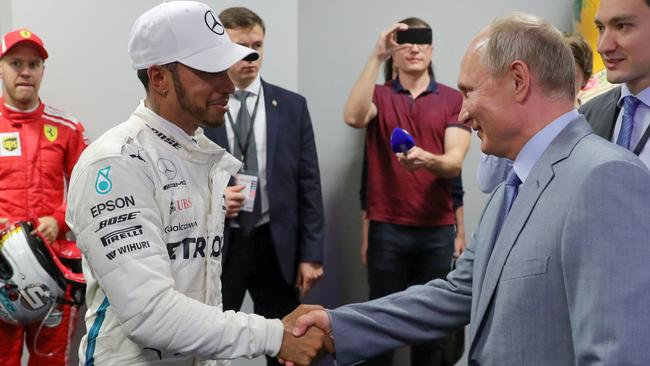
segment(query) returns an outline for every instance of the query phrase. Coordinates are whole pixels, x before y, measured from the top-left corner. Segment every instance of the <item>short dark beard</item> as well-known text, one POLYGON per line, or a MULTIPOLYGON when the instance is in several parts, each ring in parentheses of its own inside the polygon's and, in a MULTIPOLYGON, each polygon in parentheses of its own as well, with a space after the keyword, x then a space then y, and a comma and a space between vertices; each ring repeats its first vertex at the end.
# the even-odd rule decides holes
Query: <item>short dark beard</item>
POLYGON ((211 127, 221 127, 226 119, 222 118, 220 120, 210 121, 207 120, 207 106, 203 107, 196 104, 192 104, 187 95, 186 89, 181 83, 176 65, 176 63, 169 65, 168 69, 172 75, 175 93, 181 109, 188 113, 197 119, 200 126, 211 127))

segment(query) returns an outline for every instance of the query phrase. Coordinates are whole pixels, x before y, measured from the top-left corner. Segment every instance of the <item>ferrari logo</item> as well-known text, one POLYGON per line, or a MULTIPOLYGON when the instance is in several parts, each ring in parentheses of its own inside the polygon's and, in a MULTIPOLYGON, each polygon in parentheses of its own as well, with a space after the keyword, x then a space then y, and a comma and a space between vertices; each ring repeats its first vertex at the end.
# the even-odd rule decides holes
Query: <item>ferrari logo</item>
POLYGON ((24 29, 19 32, 19 33, 22 37, 26 39, 30 38, 32 34, 28 30, 24 30, 24 29))
POLYGON ((6 137, 2 139, 2 146, 4 150, 9 151, 13 151, 17 149, 19 145, 18 146, 18 142, 17 137, 13 136, 9 136, 11 137, 6 137))
POLYGON ((58 128, 54 126, 45 124, 44 127, 44 132, 45 136, 50 142, 54 142, 57 138, 58 134, 58 128))

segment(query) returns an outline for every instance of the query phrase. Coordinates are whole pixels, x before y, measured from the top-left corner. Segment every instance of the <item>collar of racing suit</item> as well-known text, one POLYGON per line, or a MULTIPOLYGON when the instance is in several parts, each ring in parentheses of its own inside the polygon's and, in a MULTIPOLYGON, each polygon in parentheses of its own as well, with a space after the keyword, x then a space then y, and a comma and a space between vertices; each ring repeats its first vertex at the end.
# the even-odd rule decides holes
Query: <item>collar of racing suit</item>
POLYGON ((213 142, 204 135, 202 128, 198 127, 194 136, 190 136, 175 124, 158 115, 150 109, 145 107, 144 100, 140 102, 133 115, 139 119, 146 125, 151 132, 158 136, 165 146, 173 151, 182 153, 187 159, 202 163, 219 163, 222 169, 234 173, 238 171, 242 164, 224 149, 213 142))
POLYGON ((8 120, 14 125, 35 122, 40 120, 44 110, 44 104, 39 101, 39 105, 31 111, 24 111, 13 108, 5 103, 4 98, 0 98, 0 115, 4 116, 8 120))

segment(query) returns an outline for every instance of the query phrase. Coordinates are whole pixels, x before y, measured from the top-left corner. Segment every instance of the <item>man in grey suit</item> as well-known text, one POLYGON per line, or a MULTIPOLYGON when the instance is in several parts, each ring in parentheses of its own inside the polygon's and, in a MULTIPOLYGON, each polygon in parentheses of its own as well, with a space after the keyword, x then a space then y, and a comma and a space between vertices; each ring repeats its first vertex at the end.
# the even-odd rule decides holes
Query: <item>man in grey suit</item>
POLYGON ((586 365, 650 365, 650 308, 650 272, 646 269, 650 259, 650 247, 646 232, 650 202, 650 171, 631 153, 594 135, 586 121, 574 108, 574 69, 572 56, 559 31, 547 22, 530 15, 515 13, 496 20, 473 39, 463 59, 458 83, 464 99, 460 117, 479 134, 482 151, 514 160, 512 175, 492 193, 470 243, 457 262, 457 267, 445 280, 439 279, 368 303, 348 305, 331 311, 301 307, 284 320, 295 320, 293 334, 298 335, 312 324, 330 333, 334 341, 338 365, 348 365, 394 347, 436 339, 470 323, 469 365, 541 366, 586 365))
POLYGON ((600 33, 598 48, 607 69, 607 79, 613 83, 622 83, 622 85, 603 94, 586 103, 580 110, 587 118, 596 134, 602 137, 625 147, 634 152, 650 168, 650 147, 647 147, 647 142, 650 137, 650 0, 602 0, 596 18, 596 24, 600 33))

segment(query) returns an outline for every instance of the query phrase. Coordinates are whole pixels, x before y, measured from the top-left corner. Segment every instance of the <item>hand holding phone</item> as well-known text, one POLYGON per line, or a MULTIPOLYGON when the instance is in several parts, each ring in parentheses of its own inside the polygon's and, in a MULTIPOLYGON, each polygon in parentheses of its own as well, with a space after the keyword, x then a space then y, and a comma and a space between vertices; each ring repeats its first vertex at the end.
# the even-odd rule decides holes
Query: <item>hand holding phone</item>
POLYGON ((432 30, 429 28, 409 28, 405 30, 396 30, 396 42, 399 44, 432 44, 432 30))

